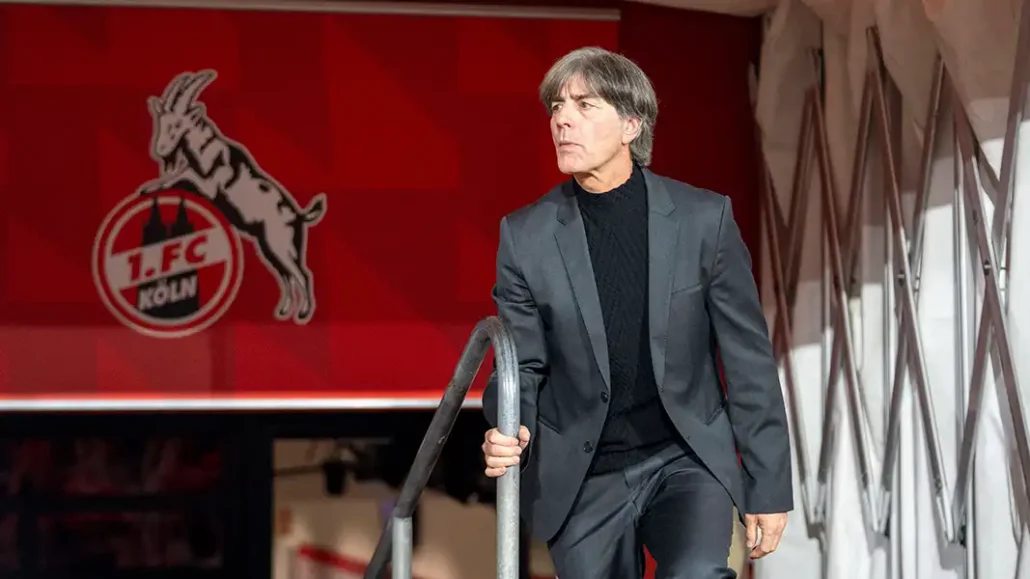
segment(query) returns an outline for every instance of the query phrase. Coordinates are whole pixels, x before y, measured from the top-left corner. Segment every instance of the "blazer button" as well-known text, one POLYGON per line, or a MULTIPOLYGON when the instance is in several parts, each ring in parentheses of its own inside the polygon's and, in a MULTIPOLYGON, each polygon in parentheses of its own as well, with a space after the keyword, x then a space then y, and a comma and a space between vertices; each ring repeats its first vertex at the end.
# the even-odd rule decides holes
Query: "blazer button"
POLYGON ((593 449, 593 447, 592 443, 588 441, 588 442, 584 443, 584 444, 583 448, 585 453, 591 453, 593 449))
POLYGON ((607 403, 609 400, 609 394, 607 391, 603 391, 600 396, 602 402, 607 403))

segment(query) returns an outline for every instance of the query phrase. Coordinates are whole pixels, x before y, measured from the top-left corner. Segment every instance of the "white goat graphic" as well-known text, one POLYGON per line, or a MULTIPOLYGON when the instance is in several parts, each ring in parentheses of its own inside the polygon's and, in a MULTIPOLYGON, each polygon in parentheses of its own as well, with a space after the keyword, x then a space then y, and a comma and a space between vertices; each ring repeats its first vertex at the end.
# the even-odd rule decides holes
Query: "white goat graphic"
POLYGON ((226 137, 208 117, 204 104, 196 100, 201 91, 216 78, 216 71, 205 70, 195 73, 185 72, 176 77, 167 87, 162 97, 149 97, 148 103, 154 124, 150 155, 160 165, 160 177, 140 187, 140 195, 167 189, 180 188, 207 197, 238 231, 254 243, 262 260, 277 275, 282 297, 275 311, 275 319, 284 320, 292 317, 296 323, 302 324, 310 321, 315 309, 313 277, 306 264, 307 230, 323 218, 327 203, 325 193, 318 193, 303 211, 289 192, 259 167, 248 150, 242 145, 226 137), (295 296, 300 303, 294 308, 295 296))

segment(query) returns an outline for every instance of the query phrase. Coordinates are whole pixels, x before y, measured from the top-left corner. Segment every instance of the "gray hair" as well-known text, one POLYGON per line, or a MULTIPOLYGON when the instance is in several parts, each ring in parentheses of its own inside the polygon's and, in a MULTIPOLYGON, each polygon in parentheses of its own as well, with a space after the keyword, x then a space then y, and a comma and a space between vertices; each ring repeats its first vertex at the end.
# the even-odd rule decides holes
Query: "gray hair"
POLYGON ((585 47, 570 52, 557 61, 546 74, 539 88, 539 98, 548 110, 559 97, 560 92, 573 78, 580 77, 590 90, 605 101, 613 106, 622 118, 634 118, 640 121, 639 135, 629 144, 632 158, 643 167, 650 164, 652 155, 654 131, 658 109, 657 97, 649 79, 639 66, 626 57, 598 47, 585 47))

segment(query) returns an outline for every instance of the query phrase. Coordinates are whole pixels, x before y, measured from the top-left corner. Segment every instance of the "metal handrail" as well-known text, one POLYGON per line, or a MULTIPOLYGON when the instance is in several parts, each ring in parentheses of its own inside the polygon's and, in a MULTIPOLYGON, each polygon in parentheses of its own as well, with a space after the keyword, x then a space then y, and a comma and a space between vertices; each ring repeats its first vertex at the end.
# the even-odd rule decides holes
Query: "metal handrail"
MULTIPOLYGON (((412 579, 412 517, 421 495, 451 431, 469 389, 481 366, 490 345, 494 348, 498 383, 498 427, 501 433, 510 436, 517 436, 520 420, 518 360, 514 341, 508 329, 497 316, 484 319, 477 324, 459 361, 406 478, 393 511, 364 575, 364 579, 382 579, 388 559, 392 559, 392 579, 412 579)), ((513 468, 497 479, 497 579, 519 579, 519 469, 513 468)))

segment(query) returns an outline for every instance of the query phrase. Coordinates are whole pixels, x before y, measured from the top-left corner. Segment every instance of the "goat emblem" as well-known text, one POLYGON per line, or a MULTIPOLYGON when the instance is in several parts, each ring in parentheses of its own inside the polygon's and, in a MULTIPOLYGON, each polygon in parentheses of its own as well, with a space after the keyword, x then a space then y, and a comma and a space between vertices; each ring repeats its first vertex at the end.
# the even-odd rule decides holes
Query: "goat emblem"
POLYGON ((297 324, 309 321, 315 310, 313 276, 306 264, 307 229, 321 221, 326 209, 326 195, 320 192, 303 211, 289 192, 260 168, 244 146, 227 138, 207 116, 205 106, 197 101, 200 92, 217 77, 214 70, 181 74, 168 85, 162 98, 151 97, 148 103, 154 122, 151 156, 161 166, 161 177, 145 185, 140 192, 146 194, 161 190, 183 188, 204 196, 226 217, 235 229, 253 242, 261 258, 278 279, 282 296, 275 312, 276 319, 285 320, 292 315, 297 324), (299 303, 294 305, 295 289, 299 303))
POLYGON ((124 323, 152 335, 184 335, 212 323, 230 304, 218 304, 216 315, 208 310, 201 325, 194 319, 205 307, 167 310, 183 299, 205 301, 195 272, 218 265, 222 276, 207 282, 221 300, 233 300, 242 274, 242 254, 238 250, 240 236, 253 244, 256 253, 277 281, 281 292, 273 317, 305 325, 312 317, 316 308, 313 276, 306 263, 308 230, 322 219, 327 208, 326 194, 318 193, 303 209, 289 191, 259 166, 245 146, 225 136, 208 115, 198 95, 218 77, 214 70, 182 73, 172 80, 161 97, 150 97, 147 104, 154 124, 149 154, 158 165, 158 177, 146 183, 108 215, 97 238, 94 253, 94 276, 105 302, 124 323), (144 219, 143 207, 151 207, 151 220, 145 227, 164 232, 158 235, 133 252, 115 251, 123 243, 115 241, 127 224, 144 219), (155 284, 166 300, 138 297, 132 308, 126 309, 127 302, 116 294, 132 289, 144 297, 144 284, 155 284), (164 212, 170 218, 179 206, 172 229, 162 229, 164 212), (167 332, 169 318, 190 323, 167 332), (208 232, 201 242, 191 216, 208 232), (191 251, 182 244, 194 241, 191 251))

